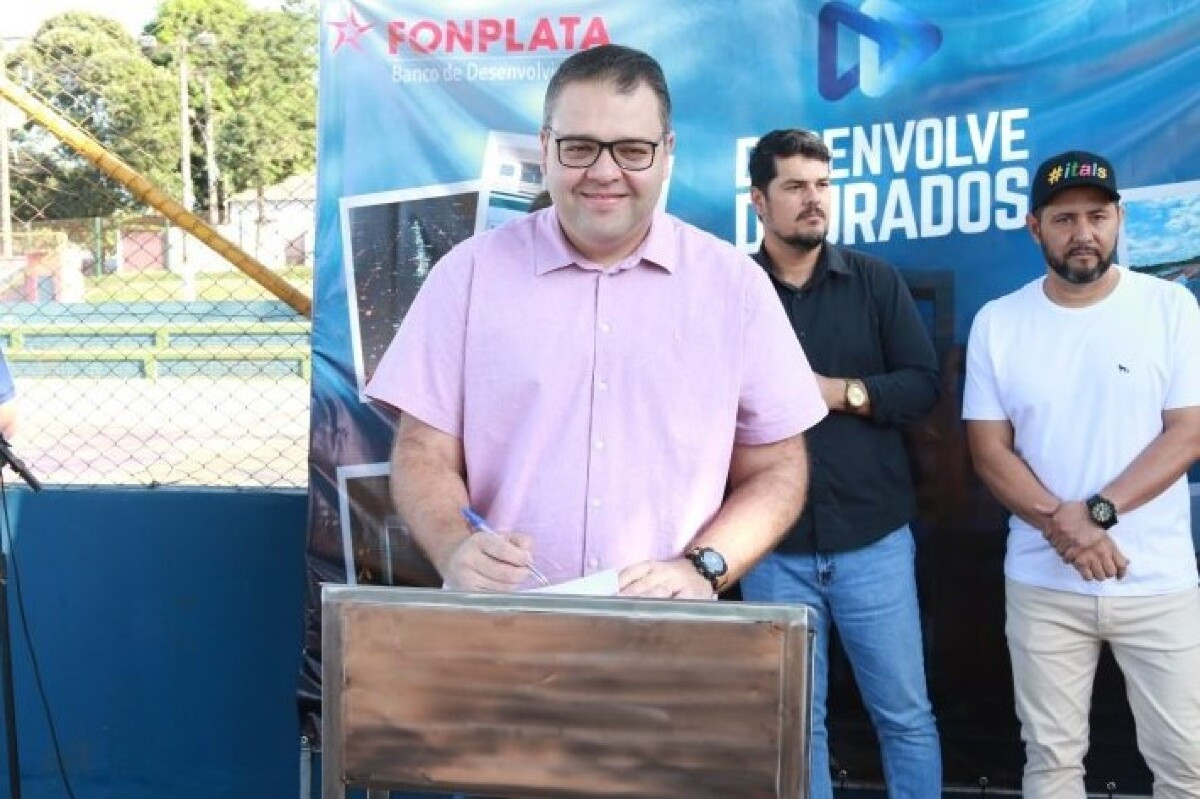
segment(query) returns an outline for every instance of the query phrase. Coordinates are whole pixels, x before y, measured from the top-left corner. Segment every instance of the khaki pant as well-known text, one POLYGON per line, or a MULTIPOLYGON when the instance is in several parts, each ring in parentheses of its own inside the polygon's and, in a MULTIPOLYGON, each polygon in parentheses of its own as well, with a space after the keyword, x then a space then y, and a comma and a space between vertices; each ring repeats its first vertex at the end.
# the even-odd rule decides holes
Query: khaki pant
POLYGON ((1102 644, 1107 641, 1124 676, 1128 700, 1135 720, 1138 748, 1154 776, 1153 796, 1168 799, 1200 797, 1200 588, 1167 595, 1136 597, 1094 597, 1039 588, 1008 580, 1006 584, 1006 632, 1012 664, 1016 710, 1027 755, 1022 784, 1025 799, 1083 799, 1083 759, 1088 747, 1088 720, 1094 677, 1102 644))

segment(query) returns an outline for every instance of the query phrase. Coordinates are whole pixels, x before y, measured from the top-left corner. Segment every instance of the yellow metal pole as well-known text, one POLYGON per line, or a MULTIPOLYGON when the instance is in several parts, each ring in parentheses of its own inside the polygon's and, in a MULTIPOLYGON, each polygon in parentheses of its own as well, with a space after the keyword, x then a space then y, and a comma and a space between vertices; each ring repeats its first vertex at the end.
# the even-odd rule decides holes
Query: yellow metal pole
POLYGON ((164 192, 77 126, 5 76, 0 75, 0 96, 19 108, 61 140, 93 163, 108 176, 125 186, 140 200, 155 208, 176 225, 197 238, 303 316, 311 318, 312 299, 277 275, 164 192))

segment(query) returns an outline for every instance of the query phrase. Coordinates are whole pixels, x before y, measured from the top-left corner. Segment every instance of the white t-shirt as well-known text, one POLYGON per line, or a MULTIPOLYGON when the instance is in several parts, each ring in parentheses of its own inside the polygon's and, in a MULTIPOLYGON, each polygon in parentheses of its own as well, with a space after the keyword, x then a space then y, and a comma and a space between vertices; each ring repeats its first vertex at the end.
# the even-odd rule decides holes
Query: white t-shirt
MULTIPOLYGON (((1193 295, 1183 286, 1114 266, 1120 272, 1117 288, 1103 301, 1085 308, 1064 308, 1049 301, 1043 290, 1044 277, 984 306, 975 319, 969 336, 963 418, 969 420, 1008 420, 1014 428, 1014 449, 1048 490, 1063 501, 1082 500, 1101 490, 1119 474, 1161 433, 1163 410, 1200 405, 1200 310, 1193 295)), ((1011 516, 1005 567, 1007 578, 1032 585, 1090 595, 1127 596, 1163 594, 1195 587, 1198 579, 1191 530, 1189 489, 1185 475, 1146 505, 1124 513, 1109 533, 1131 564, 1124 579, 1088 582, 1061 560, 1038 530, 1015 515, 1011 516)))

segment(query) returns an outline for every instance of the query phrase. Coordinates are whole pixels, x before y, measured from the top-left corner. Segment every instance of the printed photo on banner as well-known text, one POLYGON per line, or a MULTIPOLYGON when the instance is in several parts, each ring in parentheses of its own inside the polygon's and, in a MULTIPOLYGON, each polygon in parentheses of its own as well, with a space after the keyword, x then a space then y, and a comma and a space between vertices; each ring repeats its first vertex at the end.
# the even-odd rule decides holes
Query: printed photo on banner
POLYGON ((341 198, 340 202, 344 269, 349 316, 348 325, 354 357, 354 366, 360 400, 365 401, 363 391, 429 270, 448 250, 482 228, 486 207, 481 201, 481 182, 469 181, 341 198))
POLYGON ((338 506, 343 560, 348 584, 417 585, 435 585, 439 583, 436 572, 408 534, 395 511, 390 494, 390 463, 383 462, 344 466, 337 469, 338 506))
POLYGON ((1182 182, 1122 190, 1122 202, 1126 210, 1125 226, 1120 244, 1119 262, 1133 269, 1186 285, 1200 299, 1200 181, 1182 182))
POLYGON ((486 197, 483 229, 491 229, 529 212, 531 204, 543 188, 540 145, 537 135, 490 131, 486 148, 482 176, 486 197))

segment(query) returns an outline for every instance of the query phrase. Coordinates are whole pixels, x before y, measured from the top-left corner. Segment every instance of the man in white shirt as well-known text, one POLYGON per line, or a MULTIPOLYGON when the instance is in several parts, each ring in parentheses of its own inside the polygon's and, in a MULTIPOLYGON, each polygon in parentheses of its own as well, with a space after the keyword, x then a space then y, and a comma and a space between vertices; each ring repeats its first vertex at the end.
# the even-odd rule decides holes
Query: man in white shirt
POLYGON ((1083 770, 1093 678, 1102 644, 1108 642, 1124 675, 1141 753, 1153 774, 1155 797, 1200 797, 1200 600, 1186 471, 1200 453, 1200 308, 1187 288, 1112 264, 1123 214, 1113 168, 1103 156, 1071 150, 1044 161, 1034 177, 1027 226, 1047 261, 1047 274, 982 308, 969 337, 963 412, 973 459, 981 479, 1011 512, 1006 558, 1006 632, 1012 665, 1016 706, 1026 750, 1023 789, 1025 797, 1084 797, 1083 770))

